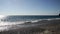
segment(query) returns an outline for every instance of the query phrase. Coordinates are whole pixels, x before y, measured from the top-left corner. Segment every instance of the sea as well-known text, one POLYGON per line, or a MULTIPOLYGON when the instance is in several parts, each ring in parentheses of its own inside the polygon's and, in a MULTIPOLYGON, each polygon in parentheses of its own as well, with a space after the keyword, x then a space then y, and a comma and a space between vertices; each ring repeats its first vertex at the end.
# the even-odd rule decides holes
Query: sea
MULTIPOLYGON (((31 22, 32 23, 44 20, 49 20, 56 19, 60 19, 60 16, 56 15, 49 15, 51 16, 47 15, 42 16, 44 15, 10 15, 6 16, 0 16, 0 31, 9 30, 10 28, 11 27, 13 27, 11 25, 21 24, 19 25, 24 24, 27 22, 31 22)), ((22 26, 21 25, 21 27, 22 27, 22 26)), ((13 28, 11 28, 11 29, 12 29, 13 28)))
POLYGON ((8 22, 15 22, 24 21, 28 21, 37 20, 42 19, 40 20, 45 19, 49 19, 56 18, 60 18, 60 16, 36 16, 32 15, 34 16, 5 16, 2 18, 0 18, 1 21, 8 22))

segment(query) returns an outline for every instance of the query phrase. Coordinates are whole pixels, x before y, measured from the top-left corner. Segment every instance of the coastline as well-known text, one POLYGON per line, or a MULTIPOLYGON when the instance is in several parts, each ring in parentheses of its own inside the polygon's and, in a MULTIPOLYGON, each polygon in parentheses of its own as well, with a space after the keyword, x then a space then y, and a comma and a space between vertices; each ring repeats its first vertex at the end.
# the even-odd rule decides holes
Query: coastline
MULTIPOLYGON (((39 31, 38 32, 41 33, 45 31, 48 30, 48 31, 57 33, 58 32, 58 34, 60 34, 59 32, 60 32, 59 28, 60 28, 60 18, 57 18, 53 20, 45 20, 39 21, 35 23, 32 24, 37 24, 38 22, 39 25, 34 25, 36 26, 30 25, 32 27, 27 27, 23 28, 25 27, 21 28, 19 27, 16 29, 14 29, 6 31, 1 31, 0 33, 4 34, 8 34, 7 33, 10 34, 10 33, 15 34, 15 33, 12 32, 16 32, 16 33, 20 32, 18 33, 23 32, 21 34, 26 32, 30 32, 31 33, 32 31, 32 34, 35 30, 37 32, 37 28, 39 31), (43 25, 40 25, 41 23, 43 25), (40 32, 41 30, 42 32, 40 32), (42 31, 42 30, 43 30, 44 31, 42 31), (59 30, 59 31, 58 31, 58 30, 59 30), (8 33, 8 32, 9 32, 9 33, 8 33)), ((11 27, 14 28, 16 28, 16 26, 11 27)), ((29 22, 28 24, 30 24, 29 22)), ((24 25, 23 23, 22 25, 24 25)), ((27 25, 27 24, 26 23, 26 25, 27 25)))

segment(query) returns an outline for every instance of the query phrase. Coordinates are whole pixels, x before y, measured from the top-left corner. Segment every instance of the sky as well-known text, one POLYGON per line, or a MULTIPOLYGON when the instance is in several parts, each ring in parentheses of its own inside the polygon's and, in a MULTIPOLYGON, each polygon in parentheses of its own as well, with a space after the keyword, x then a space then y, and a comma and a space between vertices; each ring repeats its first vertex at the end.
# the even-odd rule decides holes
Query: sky
POLYGON ((58 15, 60 12, 60 0, 0 0, 0 15, 58 15))

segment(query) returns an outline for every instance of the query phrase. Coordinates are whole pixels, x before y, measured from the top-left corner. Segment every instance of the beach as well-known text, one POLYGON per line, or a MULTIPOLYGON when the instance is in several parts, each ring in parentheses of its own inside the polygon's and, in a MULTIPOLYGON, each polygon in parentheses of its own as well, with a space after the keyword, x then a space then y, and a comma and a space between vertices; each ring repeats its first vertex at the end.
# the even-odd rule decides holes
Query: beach
POLYGON ((52 20, 42 20, 42 21, 39 21, 34 23, 29 23, 28 22, 24 24, 18 24, 18 26, 15 25, 12 25, 12 27, 9 28, 9 30, 0 31, 0 34, 47 34, 48 33, 48 34, 60 34, 60 19, 52 19, 52 20), (25 25, 23 27, 19 27, 19 25, 23 26, 22 25, 25 25), (28 23, 28 24, 27 24, 28 23), (32 25, 31 24, 32 24, 32 25), (34 25, 35 24, 35 25, 34 25), (29 25, 29 26, 28 26, 29 25))

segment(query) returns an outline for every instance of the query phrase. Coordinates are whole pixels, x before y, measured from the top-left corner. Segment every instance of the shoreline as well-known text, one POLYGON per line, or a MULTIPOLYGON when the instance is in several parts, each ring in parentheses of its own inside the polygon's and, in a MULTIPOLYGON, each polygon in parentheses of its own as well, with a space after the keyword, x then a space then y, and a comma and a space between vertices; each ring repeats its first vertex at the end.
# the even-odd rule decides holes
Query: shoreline
MULTIPOLYGON (((21 28, 19 27, 19 24, 18 24, 18 27, 16 25, 12 25, 12 27, 8 29, 11 29, 11 30, 4 30, 4 31, 0 31, 0 33, 4 33, 5 32, 6 33, 10 32, 11 33, 15 32, 15 31, 22 31, 23 32, 23 29, 24 31, 30 31, 30 30, 36 29, 37 30, 39 28, 39 30, 42 30, 43 29, 45 31, 47 29, 47 30, 53 30, 55 28, 54 32, 56 30, 57 31, 56 28, 57 27, 57 30, 60 27, 60 19, 58 18, 53 20, 42 20, 42 21, 39 21, 34 23, 26 23, 26 24, 22 24, 22 25, 25 25, 26 27, 23 27, 21 28), (33 24, 39 24, 39 25, 35 25, 34 27, 33 24), (30 24, 32 24, 31 26, 30 24), (42 25, 40 25, 41 23, 42 25), (28 26, 29 24, 30 26, 28 26), (58 27, 57 25, 59 25, 58 27), (16 28, 14 29, 14 28, 16 28), (28 27, 27 26, 28 26, 28 27), (11 28, 12 28, 12 29, 11 28), (37 29, 36 28, 37 28, 37 29)), ((8 26, 9 27, 9 26, 8 26)))

